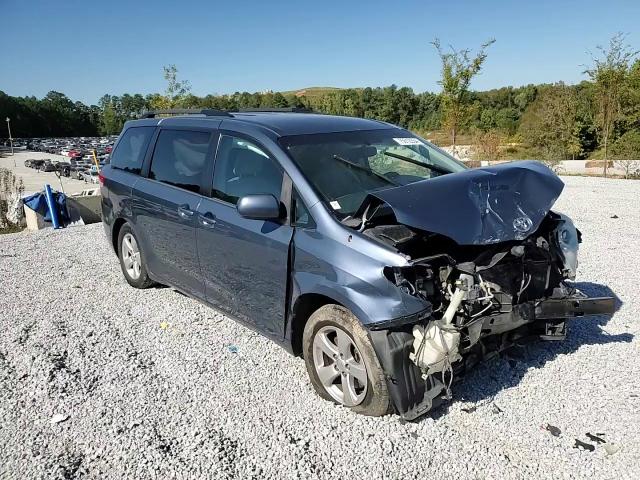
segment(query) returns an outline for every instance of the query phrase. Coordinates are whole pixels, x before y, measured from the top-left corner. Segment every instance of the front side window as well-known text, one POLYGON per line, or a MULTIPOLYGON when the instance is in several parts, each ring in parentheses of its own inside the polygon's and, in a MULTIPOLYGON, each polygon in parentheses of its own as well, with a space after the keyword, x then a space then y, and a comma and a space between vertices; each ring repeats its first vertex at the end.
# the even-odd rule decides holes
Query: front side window
POLYGON ((125 131, 110 159, 110 163, 112 167, 131 172, 131 173, 140 174, 142 166, 149 142, 154 133, 155 127, 133 127, 129 128, 125 131))
POLYGON ((239 198, 251 194, 271 194, 280 199, 283 176, 281 168, 264 150, 252 142, 239 137, 221 135, 214 170, 213 190, 212 196, 226 202, 236 204, 239 198))
POLYGON ((280 143, 329 207, 341 217, 345 217, 354 214, 360 206, 369 192, 385 188, 404 185, 446 174, 464 170, 466 167, 439 149, 405 130, 397 129, 382 129, 376 130, 343 132, 282 137, 280 143))
POLYGON ((193 192, 199 192, 203 173, 206 167, 207 154, 211 136, 209 132, 201 132, 177 130, 162 130, 159 135, 154 151, 149 174, 149 178, 193 192))

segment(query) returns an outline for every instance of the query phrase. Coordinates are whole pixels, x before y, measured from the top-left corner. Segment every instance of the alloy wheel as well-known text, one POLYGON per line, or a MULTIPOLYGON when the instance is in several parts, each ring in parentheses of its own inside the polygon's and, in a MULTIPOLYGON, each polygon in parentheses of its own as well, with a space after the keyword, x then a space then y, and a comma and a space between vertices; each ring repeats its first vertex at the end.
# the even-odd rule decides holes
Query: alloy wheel
POLYGON ((136 239, 130 232, 124 235, 122 242, 122 256, 125 268, 127 273, 131 279, 136 280, 140 278, 141 272, 141 258, 139 248, 136 239))
POLYGON ((368 380, 366 367, 363 358, 351 337, 343 330, 336 326, 324 326, 318 330, 313 339, 313 357, 315 369, 319 379, 325 389, 333 399, 342 404, 351 407, 360 404, 367 394, 368 380))

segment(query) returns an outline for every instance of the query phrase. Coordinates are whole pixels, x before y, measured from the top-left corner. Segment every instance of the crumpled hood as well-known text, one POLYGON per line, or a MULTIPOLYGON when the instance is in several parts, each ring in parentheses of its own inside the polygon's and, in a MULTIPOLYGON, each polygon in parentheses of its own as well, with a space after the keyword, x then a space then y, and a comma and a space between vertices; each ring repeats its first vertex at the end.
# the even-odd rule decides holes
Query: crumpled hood
POLYGON ((565 186, 557 175, 539 161, 519 161, 494 166, 466 170, 402 186, 371 192, 370 195, 387 203, 392 209, 399 223, 419 229, 447 236, 462 245, 482 245, 524 239, 538 228, 565 186))

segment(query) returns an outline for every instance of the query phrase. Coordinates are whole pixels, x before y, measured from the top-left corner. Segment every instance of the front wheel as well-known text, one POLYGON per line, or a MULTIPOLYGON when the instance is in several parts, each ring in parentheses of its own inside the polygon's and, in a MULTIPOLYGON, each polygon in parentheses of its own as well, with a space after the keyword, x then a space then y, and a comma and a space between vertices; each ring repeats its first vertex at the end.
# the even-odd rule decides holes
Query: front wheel
POLYGON ((354 315, 343 307, 336 305, 325 305, 312 314, 305 327, 303 335, 303 346, 305 363, 312 384, 319 395, 325 399, 349 408, 358 413, 371 416, 383 416, 391 411, 390 399, 383 371, 365 330, 354 315))

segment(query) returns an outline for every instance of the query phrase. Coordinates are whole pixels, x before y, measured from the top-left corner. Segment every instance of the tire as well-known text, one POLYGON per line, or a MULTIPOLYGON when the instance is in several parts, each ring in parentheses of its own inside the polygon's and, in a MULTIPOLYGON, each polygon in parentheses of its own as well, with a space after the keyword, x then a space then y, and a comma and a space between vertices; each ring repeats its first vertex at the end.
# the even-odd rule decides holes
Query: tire
POLYGON ((146 289, 156 284, 148 275, 145 263, 145 256, 140 248, 140 244, 135 234, 127 222, 121 228, 118 235, 118 255, 123 274, 127 282, 133 287, 140 289, 146 289), (137 258, 135 254, 137 249, 137 258))
POLYGON ((313 313, 307 322, 303 334, 303 351, 306 367, 312 384, 319 396, 334 403, 343 405, 357 413, 370 416, 382 416, 392 411, 389 393, 387 387, 385 376, 365 329, 351 312, 342 306, 334 305, 325 305, 313 313), (345 382, 354 388, 349 390, 350 394, 344 395, 345 382), (343 354, 340 362, 336 356, 339 351, 343 354), (323 372, 324 384, 320 377, 319 371, 323 372), (362 378, 366 378, 366 387, 363 386, 362 378), (351 343, 348 349, 344 348, 349 340, 351 343))

